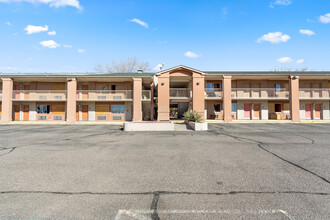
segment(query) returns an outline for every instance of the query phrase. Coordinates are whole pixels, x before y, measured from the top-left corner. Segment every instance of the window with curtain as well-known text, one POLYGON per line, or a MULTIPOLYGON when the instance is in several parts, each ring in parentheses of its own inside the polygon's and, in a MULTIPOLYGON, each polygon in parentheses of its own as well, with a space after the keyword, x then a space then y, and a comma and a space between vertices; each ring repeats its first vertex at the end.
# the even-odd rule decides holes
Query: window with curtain
POLYGON ((236 113, 237 111, 237 103, 232 103, 232 113, 236 113))
POLYGON ((124 114, 125 112, 125 105, 111 105, 111 113, 114 114, 124 114))

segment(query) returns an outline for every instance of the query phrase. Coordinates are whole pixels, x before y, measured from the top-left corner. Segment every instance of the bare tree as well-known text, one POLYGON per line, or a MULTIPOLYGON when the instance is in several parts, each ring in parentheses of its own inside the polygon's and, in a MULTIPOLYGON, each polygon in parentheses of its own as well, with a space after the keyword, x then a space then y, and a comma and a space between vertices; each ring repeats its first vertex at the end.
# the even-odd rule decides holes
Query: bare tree
POLYGON ((275 67, 274 66, 272 70, 271 68, 271 71, 280 72, 306 72, 308 69, 308 67, 296 68, 295 69, 290 67, 286 67, 276 66, 275 67))
MULTIPOLYGON (((139 70, 144 71, 142 72, 151 71, 150 66, 148 62, 139 62, 136 57, 128 57, 126 60, 122 61, 117 61, 113 60, 111 65, 107 64, 106 67, 107 72, 110 73, 129 73, 136 72, 139 70)), ((101 73, 104 73, 104 69, 102 65, 100 64, 94 69, 97 71, 101 73)))

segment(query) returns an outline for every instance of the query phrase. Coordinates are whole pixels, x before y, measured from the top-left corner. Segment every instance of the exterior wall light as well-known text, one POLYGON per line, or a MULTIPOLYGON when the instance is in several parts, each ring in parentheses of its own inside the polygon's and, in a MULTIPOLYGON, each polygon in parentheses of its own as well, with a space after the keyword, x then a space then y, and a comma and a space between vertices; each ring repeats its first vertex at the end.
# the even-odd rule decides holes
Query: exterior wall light
POLYGON ((163 86, 166 84, 163 82, 160 84, 163 86))
POLYGON ((197 82, 196 85, 200 85, 200 82, 197 82))

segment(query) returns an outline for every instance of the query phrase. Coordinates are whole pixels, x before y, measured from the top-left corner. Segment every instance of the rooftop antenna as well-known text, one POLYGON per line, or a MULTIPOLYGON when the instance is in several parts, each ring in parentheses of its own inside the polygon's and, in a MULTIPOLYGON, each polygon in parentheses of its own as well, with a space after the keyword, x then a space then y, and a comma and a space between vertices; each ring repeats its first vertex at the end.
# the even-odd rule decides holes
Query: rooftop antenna
POLYGON ((165 64, 163 63, 159 65, 160 70, 162 70, 165 64))

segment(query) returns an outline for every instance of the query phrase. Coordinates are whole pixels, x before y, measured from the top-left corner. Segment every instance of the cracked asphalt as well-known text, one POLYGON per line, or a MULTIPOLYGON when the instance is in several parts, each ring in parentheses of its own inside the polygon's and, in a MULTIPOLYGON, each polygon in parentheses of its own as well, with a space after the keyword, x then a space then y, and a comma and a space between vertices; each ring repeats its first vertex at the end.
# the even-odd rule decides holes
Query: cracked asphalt
POLYGON ((209 124, 209 132, 182 131, 168 132, 122 132, 119 126, 106 125, 0 125, 0 219, 230 219, 330 219, 330 124, 209 124))

